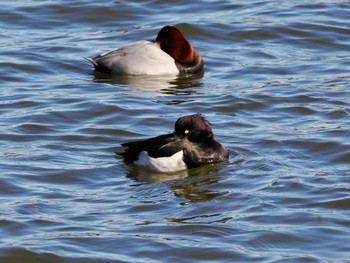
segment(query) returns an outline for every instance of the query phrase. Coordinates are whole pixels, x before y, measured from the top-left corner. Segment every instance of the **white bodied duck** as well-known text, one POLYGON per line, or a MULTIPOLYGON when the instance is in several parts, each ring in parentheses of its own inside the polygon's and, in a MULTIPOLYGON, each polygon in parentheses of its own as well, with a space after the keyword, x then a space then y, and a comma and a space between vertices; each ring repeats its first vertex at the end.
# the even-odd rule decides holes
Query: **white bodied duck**
POLYGON ((155 42, 147 41, 139 41, 126 46, 115 49, 105 53, 101 54, 94 58, 85 58, 91 62, 96 70, 105 73, 121 75, 146 75, 169 74, 190 74, 203 73, 204 63, 201 56, 189 43, 178 29, 172 26, 164 26, 159 32, 155 42))

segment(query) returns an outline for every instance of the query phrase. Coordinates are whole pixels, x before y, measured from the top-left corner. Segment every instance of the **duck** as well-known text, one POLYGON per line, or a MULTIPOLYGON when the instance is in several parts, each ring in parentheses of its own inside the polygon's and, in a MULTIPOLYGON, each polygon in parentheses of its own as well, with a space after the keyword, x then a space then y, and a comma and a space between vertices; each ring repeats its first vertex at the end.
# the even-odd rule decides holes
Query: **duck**
POLYGON ((198 113, 197 114, 180 117, 175 123, 174 131, 172 133, 161 135, 147 139, 134 141, 120 144, 127 149, 116 154, 122 156, 127 163, 132 163, 140 166, 147 167, 155 171, 163 173, 172 173, 200 166, 206 164, 212 164, 222 162, 228 160, 229 156, 229 152, 226 147, 215 140, 211 125, 202 114, 198 113))
POLYGON ((100 72, 116 75, 148 75, 171 74, 201 74, 204 70, 204 62, 200 53, 193 48, 182 34, 176 27, 168 25, 163 27, 159 32, 155 41, 150 41, 142 40, 101 54, 93 58, 85 57, 85 59, 92 63, 95 69, 100 72))

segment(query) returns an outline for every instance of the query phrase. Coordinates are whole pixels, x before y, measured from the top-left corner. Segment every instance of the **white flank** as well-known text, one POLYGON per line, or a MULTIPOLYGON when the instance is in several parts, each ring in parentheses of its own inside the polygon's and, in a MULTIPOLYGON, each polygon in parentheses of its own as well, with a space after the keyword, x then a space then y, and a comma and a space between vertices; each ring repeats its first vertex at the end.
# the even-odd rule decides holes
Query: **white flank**
POLYGON ((157 171, 162 172, 174 172, 183 170, 187 169, 187 167, 183 160, 183 151, 180 151, 169 157, 162 157, 154 158, 150 157, 146 151, 142 151, 139 155, 137 161, 135 161, 135 164, 148 167, 157 171))
POLYGON ((112 73, 119 74, 142 75, 171 74, 178 74, 179 72, 178 68, 176 67, 174 59, 169 55, 160 49, 159 44, 148 41, 139 41, 134 43, 127 46, 123 47, 101 54, 103 57, 103 64, 107 67, 111 69, 112 73))

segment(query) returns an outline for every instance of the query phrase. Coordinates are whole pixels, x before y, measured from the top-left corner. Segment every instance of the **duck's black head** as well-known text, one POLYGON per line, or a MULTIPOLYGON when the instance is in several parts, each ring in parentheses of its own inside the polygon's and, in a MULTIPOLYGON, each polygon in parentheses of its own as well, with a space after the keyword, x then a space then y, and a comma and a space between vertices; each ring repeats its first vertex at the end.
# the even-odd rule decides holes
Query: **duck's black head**
POLYGON ((203 141, 214 138, 214 135, 210 126, 211 126, 209 122, 200 114, 194 114, 196 115, 192 115, 184 116, 178 119, 175 124, 175 134, 178 136, 183 137, 187 137, 190 141, 197 142, 203 141))

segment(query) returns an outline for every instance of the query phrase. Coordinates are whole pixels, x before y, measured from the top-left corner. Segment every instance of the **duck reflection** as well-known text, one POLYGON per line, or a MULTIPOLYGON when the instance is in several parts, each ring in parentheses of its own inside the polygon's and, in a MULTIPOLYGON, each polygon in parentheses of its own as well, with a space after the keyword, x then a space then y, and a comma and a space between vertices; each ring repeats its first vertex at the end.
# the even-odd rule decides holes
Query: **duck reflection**
POLYGON ((140 165, 129 164, 127 167, 127 177, 133 179, 133 180, 138 182, 157 183, 166 183, 174 180, 178 180, 183 179, 189 177, 189 175, 188 170, 184 170, 172 173, 163 173, 152 170, 146 167, 138 166, 140 165))
POLYGON ((193 74, 185 75, 187 74, 177 75, 138 75, 134 76, 126 75, 113 75, 101 73, 97 71, 93 71, 94 78, 93 81, 99 83, 106 83, 130 88, 135 90, 146 91, 152 91, 162 93, 162 95, 190 95, 199 93, 194 88, 202 87, 203 85, 202 79, 204 74, 193 74))
POLYGON ((199 202, 206 202, 214 199, 226 193, 224 192, 218 192, 210 189, 210 185, 218 183, 219 177, 220 164, 215 165, 205 165, 200 167, 173 173, 158 173, 143 167, 132 165, 128 166, 127 176, 137 182, 150 183, 161 183, 168 186, 176 197, 185 199, 185 201, 181 203, 182 205, 199 202))

